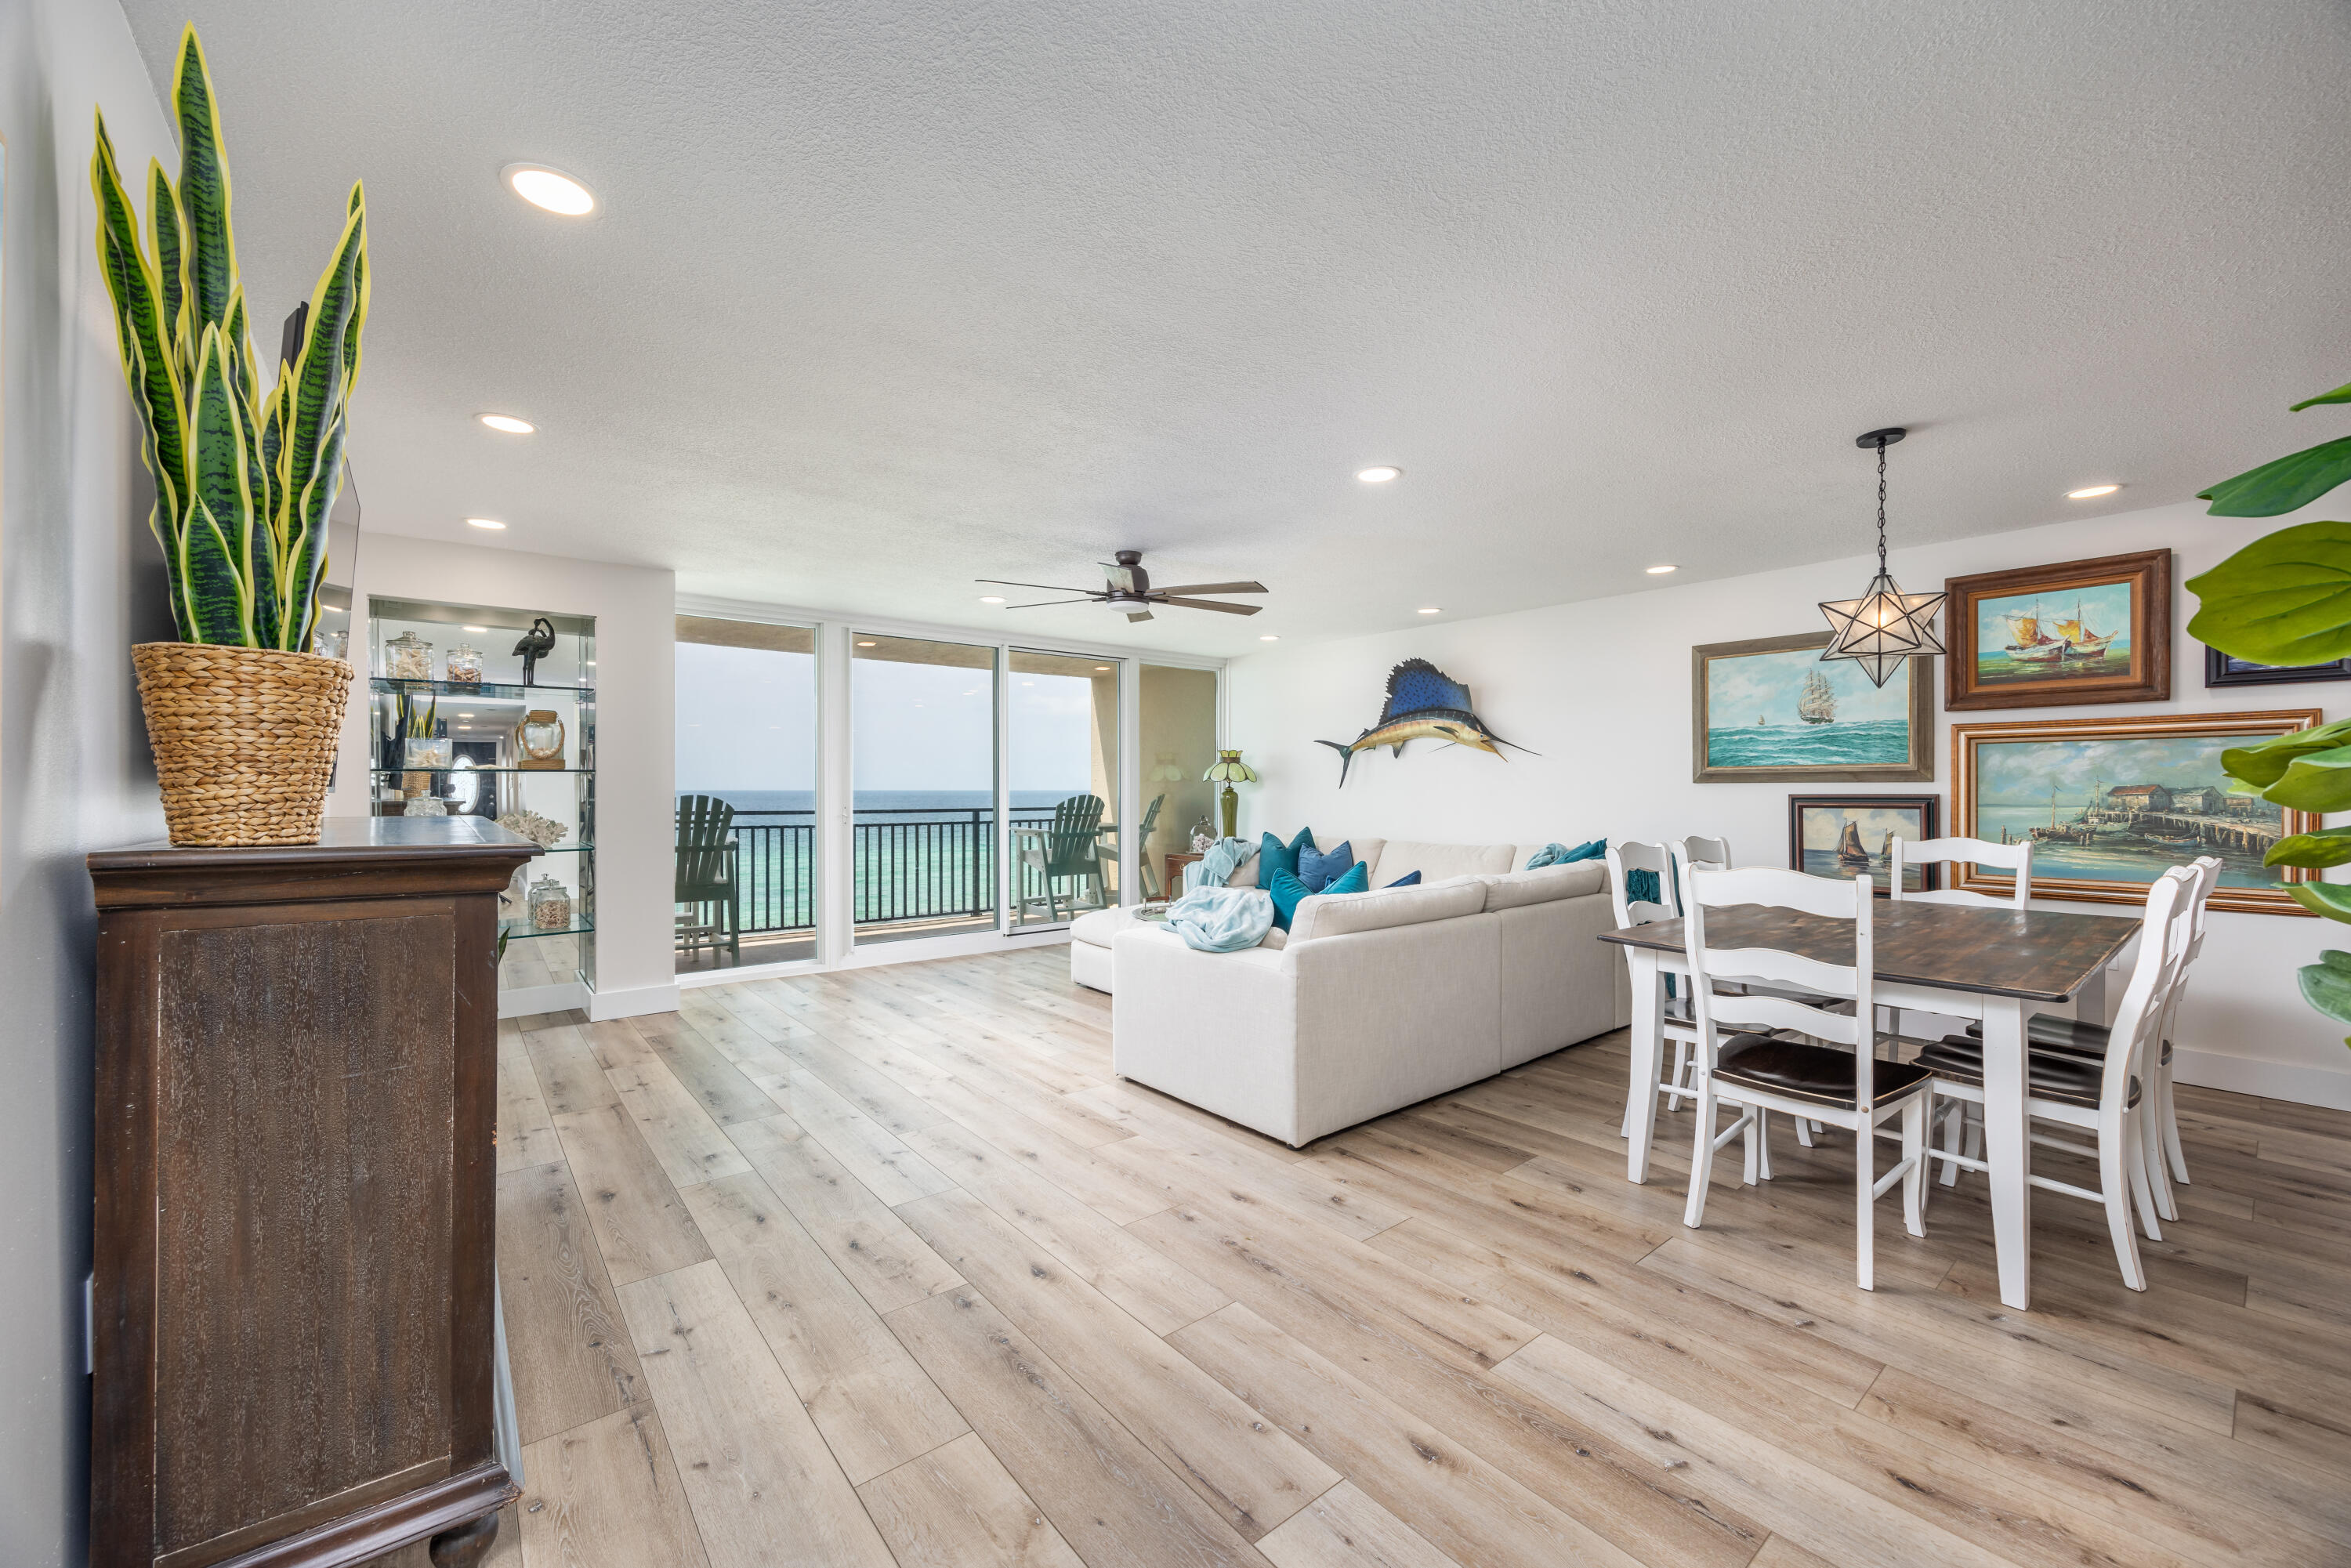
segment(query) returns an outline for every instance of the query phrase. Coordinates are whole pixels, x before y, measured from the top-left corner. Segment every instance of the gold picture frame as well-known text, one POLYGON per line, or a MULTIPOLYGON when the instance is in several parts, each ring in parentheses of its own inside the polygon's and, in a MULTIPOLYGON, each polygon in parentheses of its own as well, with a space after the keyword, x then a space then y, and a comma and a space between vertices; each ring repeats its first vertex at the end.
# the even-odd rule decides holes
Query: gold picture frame
MULTIPOLYGON (((1953 725, 1951 834, 2004 842, 2022 832, 2037 841, 2031 878, 2035 897, 2137 905, 2156 876, 2202 853, 2219 853, 2225 865, 2210 906, 2241 912, 2307 915, 2284 889, 2318 874, 2303 867, 2262 868, 2261 854, 2275 837, 2314 830, 2318 817, 2226 791, 2220 752, 2320 724, 2319 710, 2140 715, 1953 725)), ((1970 863, 1958 867, 1954 887, 2006 898, 2013 886, 2009 873, 1970 863)))

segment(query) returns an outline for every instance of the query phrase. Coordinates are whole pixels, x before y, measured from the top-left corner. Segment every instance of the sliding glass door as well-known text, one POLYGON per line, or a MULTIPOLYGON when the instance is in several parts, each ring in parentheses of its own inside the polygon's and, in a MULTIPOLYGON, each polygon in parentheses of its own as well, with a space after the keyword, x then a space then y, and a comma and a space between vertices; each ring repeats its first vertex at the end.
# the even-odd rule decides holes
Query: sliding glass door
POLYGON ((851 701, 852 786, 852 941, 860 945, 988 930, 997 926, 995 672, 998 650, 988 645, 860 632, 852 635, 851 701))
POLYGON ((815 824, 817 674, 814 632, 808 628, 680 615, 675 662, 676 760, 675 968, 683 974, 813 957, 816 951, 817 894, 815 824))
POLYGON ((1009 792, 1008 926, 1014 930, 1064 924, 1079 914, 1117 904, 1120 819, 1119 759, 1119 662, 1108 659, 1013 649, 1007 659, 1006 744, 1009 792))
POLYGON ((1180 883, 1180 870, 1171 878, 1166 856, 1188 853, 1195 830, 1218 831, 1209 825, 1216 810, 1215 788, 1204 779, 1216 759, 1218 708, 1218 675, 1216 671, 1144 664, 1139 673, 1138 751, 1141 763, 1144 840, 1137 869, 1144 898, 1167 896, 1180 883))

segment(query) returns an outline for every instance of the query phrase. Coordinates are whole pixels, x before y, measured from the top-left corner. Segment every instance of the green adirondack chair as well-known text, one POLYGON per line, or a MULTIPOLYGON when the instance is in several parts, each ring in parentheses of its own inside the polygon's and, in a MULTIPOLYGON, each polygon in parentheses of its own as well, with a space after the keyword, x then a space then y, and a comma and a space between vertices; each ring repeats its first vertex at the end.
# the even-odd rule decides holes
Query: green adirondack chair
POLYGON ((731 830, 735 809, 722 799, 695 794, 678 800, 674 901, 685 911, 675 915, 677 946, 690 956, 707 945, 715 956, 722 942, 736 963, 740 961, 741 905, 737 841, 731 830))
MULTIPOLYGON (((1061 920, 1064 902, 1073 912, 1081 907, 1105 907, 1108 900, 1100 830, 1104 803, 1099 797, 1089 794, 1070 797, 1056 806, 1050 823, 1013 828, 1016 862, 1025 889, 1029 872, 1040 873, 1042 884, 1041 899, 1051 920, 1061 920), (1092 904, 1084 904, 1074 886, 1066 899, 1057 889, 1057 881, 1077 882, 1092 881, 1092 904)), ((1024 910, 1041 901, 1039 895, 1024 894, 1020 903, 1024 910)))

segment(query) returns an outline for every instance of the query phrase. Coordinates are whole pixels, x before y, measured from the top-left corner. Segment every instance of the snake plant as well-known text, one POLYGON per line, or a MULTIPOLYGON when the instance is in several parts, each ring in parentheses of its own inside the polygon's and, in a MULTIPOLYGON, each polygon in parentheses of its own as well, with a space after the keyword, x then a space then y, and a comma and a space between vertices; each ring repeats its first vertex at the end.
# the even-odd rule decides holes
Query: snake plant
POLYGON ((237 269, 230 212, 231 190, 216 96, 193 26, 182 38, 172 90, 183 158, 177 184, 151 159, 145 249, 132 198, 124 188, 101 110, 97 116, 92 180, 99 216, 97 245, 114 309, 122 366, 142 431, 142 455, 157 489, 150 524, 163 549, 175 626, 180 641, 306 653, 318 618, 318 600, 369 295, 363 188, 352 186, 332 258, 287 334, 274 385, 263 389, 237 269))

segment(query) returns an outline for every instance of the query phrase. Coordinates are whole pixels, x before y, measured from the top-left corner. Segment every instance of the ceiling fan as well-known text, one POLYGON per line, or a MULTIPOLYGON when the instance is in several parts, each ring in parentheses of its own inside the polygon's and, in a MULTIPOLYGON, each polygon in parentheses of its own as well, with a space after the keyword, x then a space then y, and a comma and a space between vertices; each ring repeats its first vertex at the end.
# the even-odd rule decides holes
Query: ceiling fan
POLYGON ((1226 603, 1188 595, 1269 592, 1263 585, 1251 581, 1179 585, 1166 588, 1153 588, 1138 550, 1124 549, 1115 552, 1115 563, 1102 563, 1107 578, 1105 589, 1097 591, 995 580, 976 580, 1004 586, 1019 586, 1072 594, 1075 598, 1008 606, 1015 610, 1065 603, 1093 602, 1124 612, 1129 622, 1153 620, 1151 606, 1166 605, 1249 616, 1259 612, 1262 606, 1226 603))

